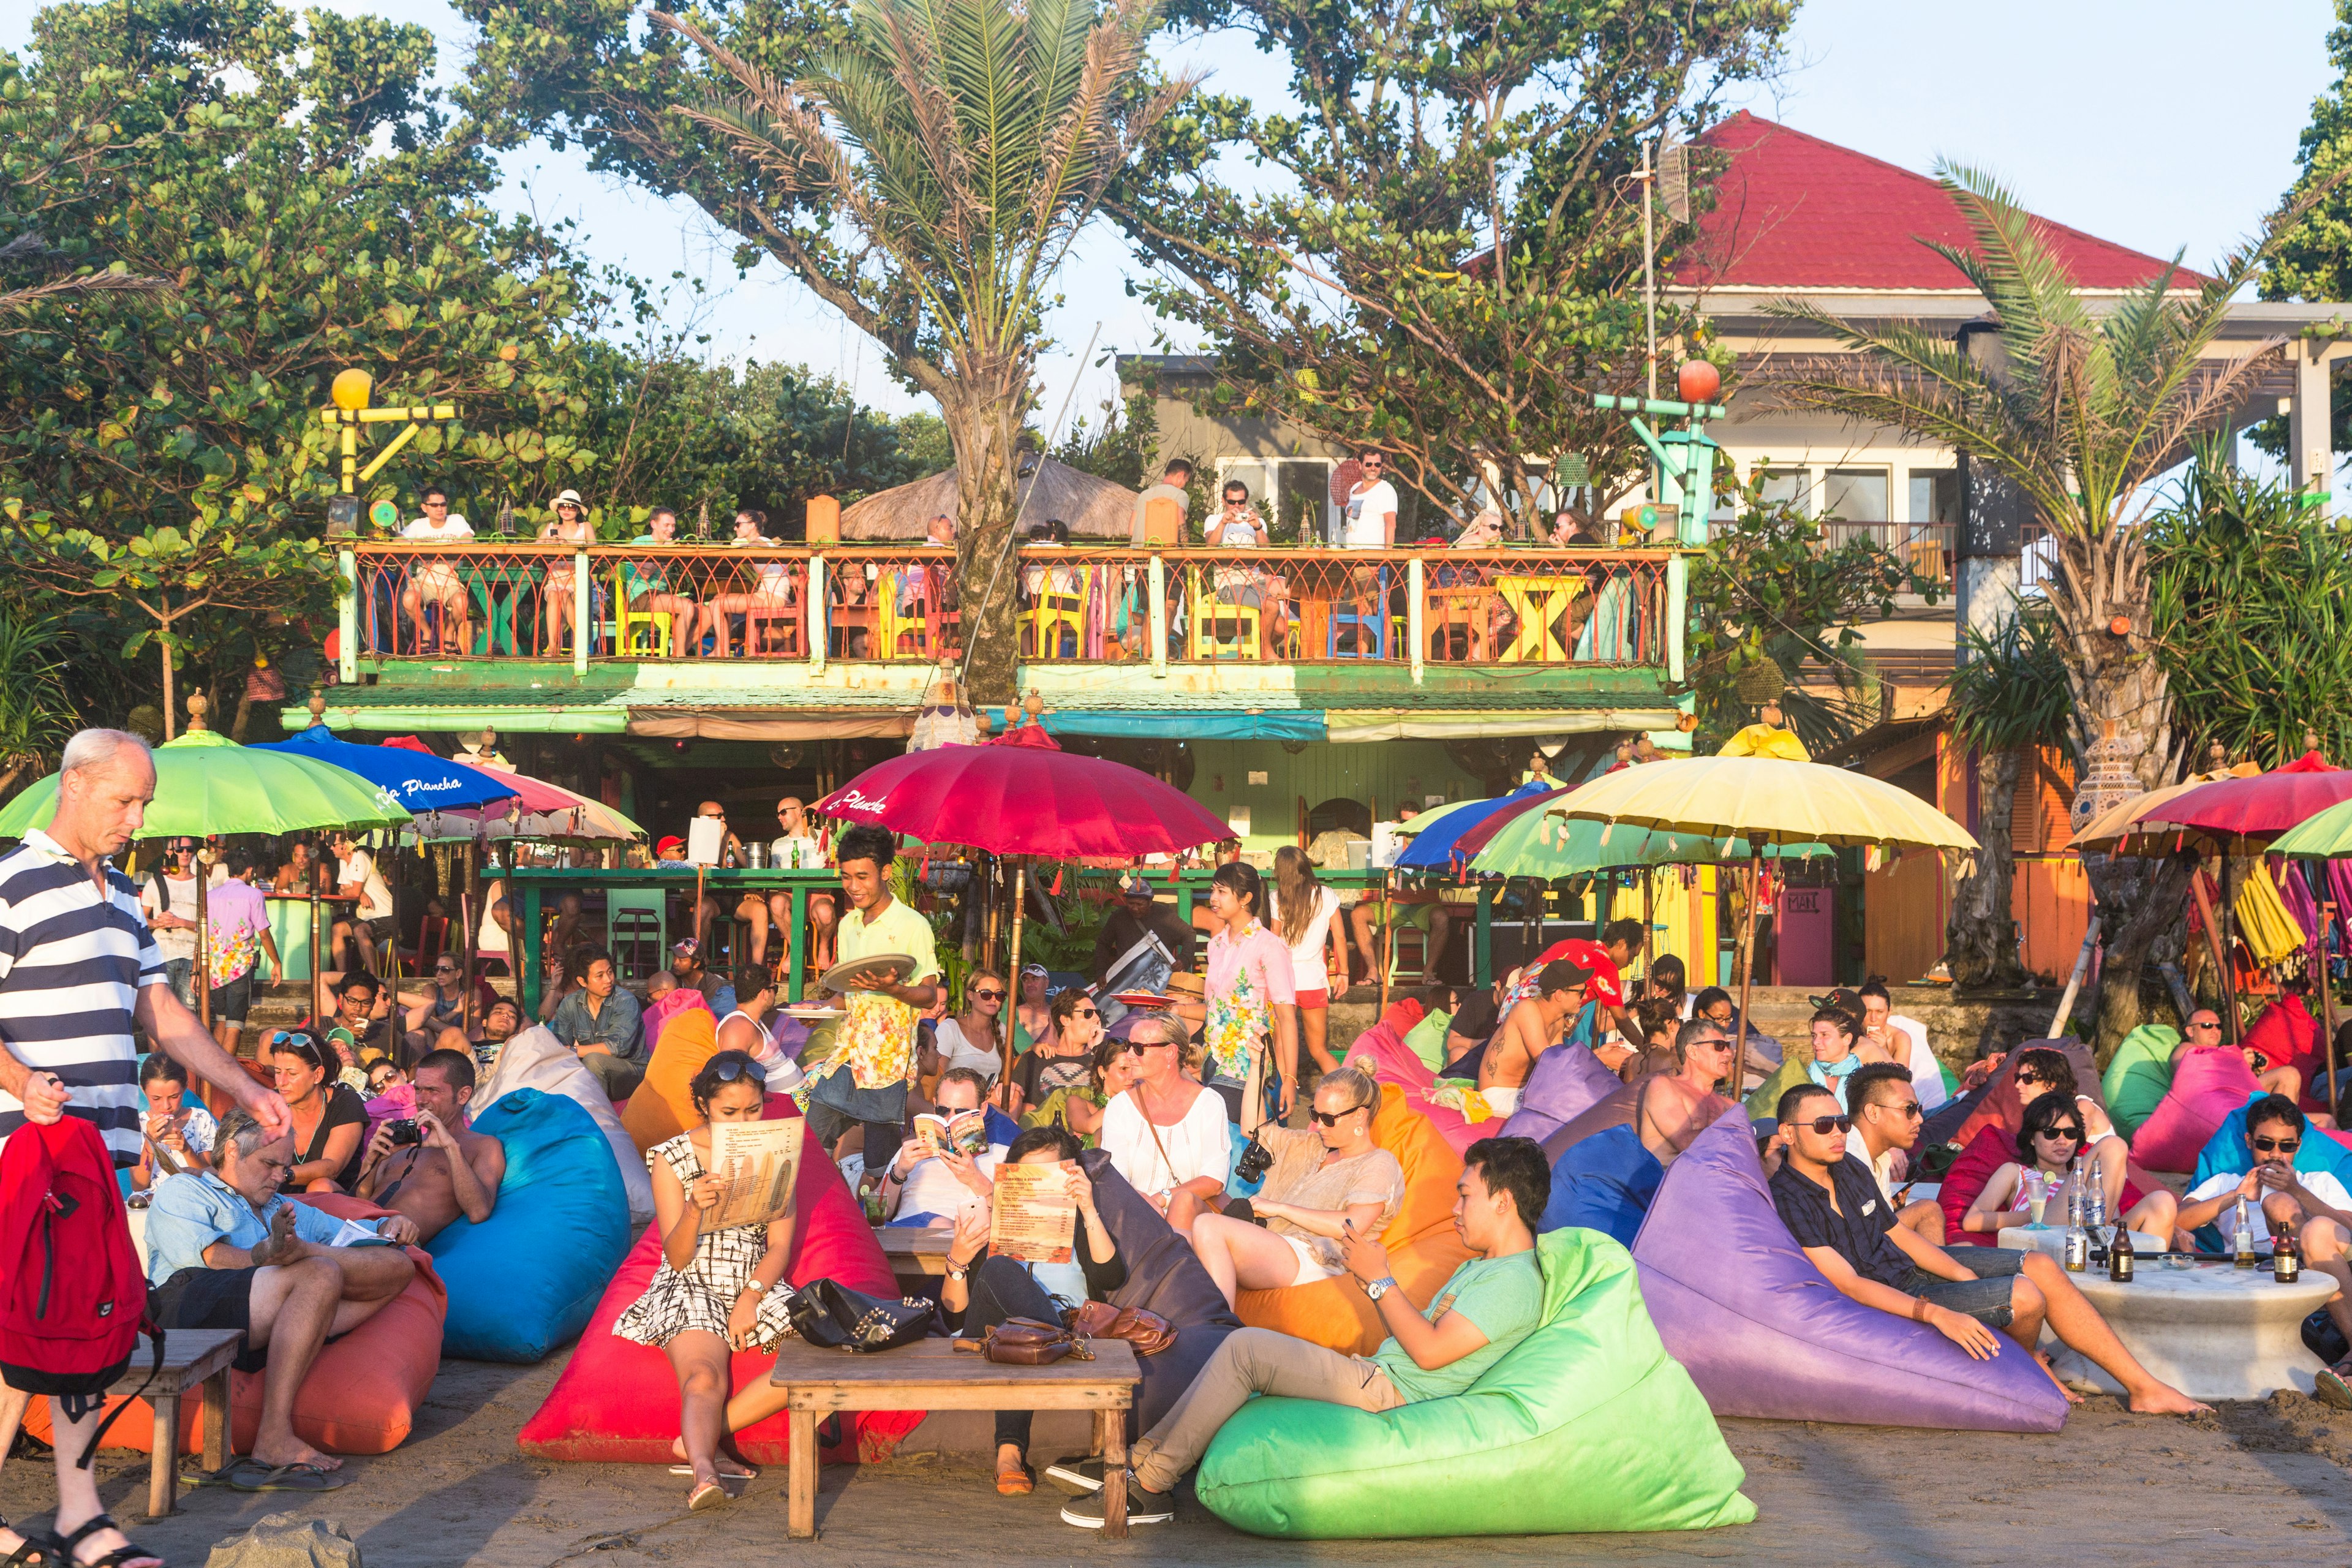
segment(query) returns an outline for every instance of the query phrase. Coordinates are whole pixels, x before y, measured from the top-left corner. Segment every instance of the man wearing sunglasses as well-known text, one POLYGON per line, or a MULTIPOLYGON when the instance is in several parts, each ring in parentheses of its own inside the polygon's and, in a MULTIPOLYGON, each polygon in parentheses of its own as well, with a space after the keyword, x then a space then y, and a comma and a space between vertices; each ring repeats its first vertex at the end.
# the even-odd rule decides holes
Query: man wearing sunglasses
MULTIPOLYGON (((1924 1122, 1924 1107, 1910 1067, 1901 1062, 1879 1062, 1858 1068, 1846 1083, 1854 1124, 1848 1143, 1848 1156, 1867 1165, 1883 1197, 1895 1204, 1899 1155, 1905 1168, 1919 1141, 1924 1122)), ((1897 1205, 1896 1222, 1939 1247, 1946 1237, 1945 1215, 1937 1199, 1924 1198, 1897 1205)))
POLYGON ((1769 1184, 1775 1206, 1796 1243, 1832 1285, 1853 1301, 1933 1328, 1977 1361, 2005 1353, 2032 1354, 2045 1322, 2061 1342, 2097 1364, 2123 1387, 2134 1412, 2192 1414, 2209 1410, 2155 1378, 2132 1356, 2053 1258, 2044 1253, 1971 1247, 1966 1263, 1903 1226, 1868 1169, 1846 1154, 1852 1122, 1828 1089, 1810 1082, 1791 1089, 1780 1100, 1776 1138, 1785 1153, 1769 1184), (1994 1331, 2001 1330, 2015 1342, 2004 1348, 1994 1331))

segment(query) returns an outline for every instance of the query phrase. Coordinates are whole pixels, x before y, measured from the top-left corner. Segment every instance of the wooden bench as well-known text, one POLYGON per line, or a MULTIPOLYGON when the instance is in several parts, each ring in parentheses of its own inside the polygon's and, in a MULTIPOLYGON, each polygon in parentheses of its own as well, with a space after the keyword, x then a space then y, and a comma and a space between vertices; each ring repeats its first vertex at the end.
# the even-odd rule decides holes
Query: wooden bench
POLYGON ((879 1226, 872 1230, 891 1267, 902 1293, 922 1293, 927 1283, 944 1279, 948 1249, 955 1233, 949 1227, 879 1226))
POLYGON ((1093 1340, 1093 1361, 1070 1358, 1042 1367, 995 1364, 976 1353, 954 1351, 952 1340, 936 1337, 899 1349, 866 1353, 816 1349, 796 1340, 787 1342, 778 1354, 770 1380, 788 1392, 788 1535, 795 1540, 814 1538, 818 1470, 816 1424, 822 1416, 846 1410, 1092 1410, 1105 1467, 1106 1534, 1114 1540, 1126 1537, 1126 1419, 1140 1373, 1130 1344, 1121 1340, 1093 1340))
MULTIPOLYGON (((202 1462, 205 1471, 219 1471, 228 1461, 229 1365, 243 1345, 244 1334, 235 1331, 175 1329, 166 1332, 163 1364, 143 1393, 152 1410, 154 1426, 147 1517, 166 1517, 175 1511, 178 1475, 181 1397, 192 1385, 202 1385, 202 1410, 200 1424, 202 1462)), ((152 1361, 152 1341, 142 1335, 134 1348, 128 1371, 109 1388, 110 1394, 138 1394, 152 1361)))

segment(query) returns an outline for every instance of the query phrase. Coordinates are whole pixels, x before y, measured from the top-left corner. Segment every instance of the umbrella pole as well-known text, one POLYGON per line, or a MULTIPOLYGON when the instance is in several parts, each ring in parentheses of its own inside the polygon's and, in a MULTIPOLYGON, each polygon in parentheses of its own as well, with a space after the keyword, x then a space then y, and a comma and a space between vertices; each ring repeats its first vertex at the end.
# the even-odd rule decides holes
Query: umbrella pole
POLYGON ((2046 1034, 2049 1038, 2062 1038, 2061 1030, 2070 1018, 2075 1000, 2085 979, 2100 933, 2101 917, 2095 913, 2090 919, 2068 983, 2046 1034))
POLYGON ((198 1002, 199 1017, 207 1034, 212 1032, 212 1015, 209 997, 209 926, 207 907, 208 876, 205 841, 200 838, 194 860, 196 889, 196 921, 197 927, 194 973, 192 982, 198 1002))
MULTIPOLYGON (((1377 1019, 1387 1012, 1389 975, 1392 967, 1396 939, 1388 893, 1387 874, 1383 871, 1378 896, 1378 919, 1382 934, 1379 963, 1377 1019)), ((1424 969, 1431 966, 1424 961, 1424 969)))
POLYGON ((1738 1031, 1733 1070, 1733 1100, 1743 1098, 1745 1089, 1747 1043, 1755 954, 1755 936, 1760 889, 1760 854, 1752 854, 1748 869, 1747 906, 1741 942, 1741 984, 1738 1011, 1734 1026, 1738 1031))
POLYGON ((2220 927, 2212 902, 2207 896, 2201 877, 2192 872, 2191 891, 2204 927, 2210 950, 2216 964, 2219 983, 2225 1004, 2223 1010, 2231 1041, 2235 1041, 2234 1004, 2224 935, 2220 927))
POLYGON ((464 958, 463 998, 461 1002, 461 1029, 469 1036, 473 1020, 474 989, 478 961, 476 923, 474 919, 476 858, 475 845, 469 841, 465 847, 458 902, 462 933, 464 958))
POLYGON ((2324 1042, 2328 1085, 2326 1096, 2331 1114, 2340 1124, 2341 1115, 2336 1085, 2337 1060, 2336 1052, 2336 1010, 2326 952, 2327 938, 2336 922, 2336 910, 2333 902, 2322 903, 2322 924, 2318 947, 2318 979, 2323 1005, 2324 1042))
POLYGON ((315 1020, 323 1015, 322 995, 323 942, 318 887, 317 868, 314 862, 309 876, 309 895, 310 934, 310 966, 311 1017, 315 1020))
MULTIPOLYGON (((1023 919, 1025 908, 1025 864, 1016 860, 1013 871, 1013 900, 1009 929, 1010 933, 1008 972, 1013 977, 1009 984, 1015 1005, 1016 1017, 1022 990, 1020 956, 1023 919)), ((1012 1072, 1012 1028, 1003 1027, 1002 1047, 1004 1062, 1003 1082, 1009 1083, 1012 1072)))

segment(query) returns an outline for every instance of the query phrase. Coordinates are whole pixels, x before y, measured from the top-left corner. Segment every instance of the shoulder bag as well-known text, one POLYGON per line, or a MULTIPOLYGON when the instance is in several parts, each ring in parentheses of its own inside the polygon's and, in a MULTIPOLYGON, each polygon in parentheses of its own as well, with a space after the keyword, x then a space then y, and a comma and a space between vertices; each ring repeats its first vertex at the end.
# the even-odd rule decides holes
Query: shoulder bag
POLYGON ((794 1290, 786 1309, 793 1330, 806 1342, 816 1347, 857 1352, 877 1352, 913 1343, 928 1337, 932 1319, 932 1303, 911 1297, 892 1300, 866 1294, 825 1278, 794 1290))

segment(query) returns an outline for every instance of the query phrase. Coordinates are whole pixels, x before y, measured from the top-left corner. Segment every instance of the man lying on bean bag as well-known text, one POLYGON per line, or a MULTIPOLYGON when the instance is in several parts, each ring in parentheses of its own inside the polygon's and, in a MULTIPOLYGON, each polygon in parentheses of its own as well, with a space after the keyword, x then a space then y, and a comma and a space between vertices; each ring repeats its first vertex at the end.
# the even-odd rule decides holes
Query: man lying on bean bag
MULTIPOLYGON (((1256 1393, 1332 1402, 1374 1412, 1463 1393, 1540 1323, 1545 1300, 1533 1229, 1548 1201, 1550 1175, 1538 1145, 1523 1139, 1483 1139, 1469 1146, 1457 1190, 1456 1227, 1474 1257, 1457 1269, 1424 1314, 1416 1310, 1390 1277, 1385 1251, 1370 1237, 1351 1237, 1344 1249, 1348 1270, 1363 1282, 1391 1337, 1370 1358, 1349 1356, 1271 1330, 1243 1328, 1228 1336, 1173 1407, 1131 1447, 1127 1515, 1129 1525, 1172 1520, 1174 1485, 1203 1455, 1219 1429, 1256 1393)), ((1106 1505, 1097 1491, 1064 1508, 1064 1521, 1084 1528, 1101 1528, 1106 1505)))

